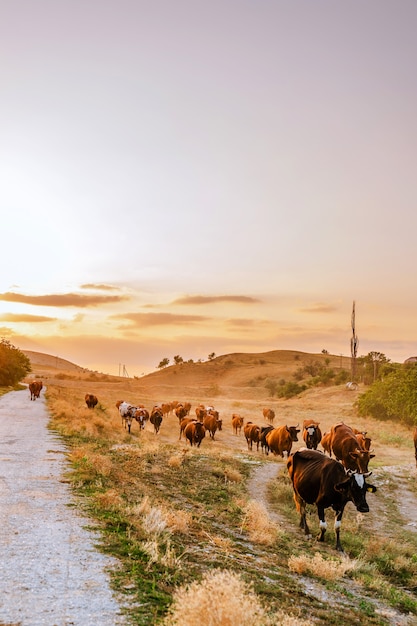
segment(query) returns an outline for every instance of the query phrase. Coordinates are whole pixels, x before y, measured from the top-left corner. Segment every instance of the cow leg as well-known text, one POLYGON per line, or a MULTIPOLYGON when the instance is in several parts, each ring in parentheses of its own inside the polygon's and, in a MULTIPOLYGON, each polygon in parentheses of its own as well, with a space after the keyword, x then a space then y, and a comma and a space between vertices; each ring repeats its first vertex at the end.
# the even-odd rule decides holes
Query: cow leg
POLYGON ((319 535, 317 537, 317 541, 323 542, 324 540, 325 533, 327 529, 327 523, 325 520, 325 509, 322 507, 318 507, 318 515, 319 519, 320 531, 319 535))
POLYGON ((309 529, 306 518, 306 502, 296 493, 294 493, 294 499, 297 511, 300 515, 300 528, 304 530, 305 534, 308 538, 311 538, 310 530, 309 529))
POLYGON ((340 534, 341 522, 343 514, 343 509, 340 511, 336 512, 335 516, 334 529, 336 537, 336 549, 341 552, 343 552, 343 549, 340 540, 340 534))

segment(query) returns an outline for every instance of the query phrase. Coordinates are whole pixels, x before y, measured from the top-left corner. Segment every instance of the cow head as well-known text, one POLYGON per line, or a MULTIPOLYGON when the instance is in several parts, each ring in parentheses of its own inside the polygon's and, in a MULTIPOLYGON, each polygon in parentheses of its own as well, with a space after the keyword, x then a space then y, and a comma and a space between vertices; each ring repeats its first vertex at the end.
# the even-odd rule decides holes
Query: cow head
POLYGON ((366 482, 366 477, 370 475, 370 472, 366 473, 348 472, 347 476, 345 480, 335 485, 335 490, 345 495, 347 501, 352 501, 358 511, 362 513, 369 512, 369 507, 366 501, 366 493, 368 492, 375 493, 377 489, 376 487, 366 482))
POLYGON ((349 455, 354 461, 357 468, 360 473, 365 474, 368 470, 368 464, 371 458, 376 457, 370 451, 358 448, 354 451, 349 453, 349 455))
POLYGON ((290 435, 291 439, 293 442, 297 442, 298 440, 298 436, 297 436, 300 431, 297 424, 297 426, 292 426, 288 427, 287 425, 287 430, 290 435))

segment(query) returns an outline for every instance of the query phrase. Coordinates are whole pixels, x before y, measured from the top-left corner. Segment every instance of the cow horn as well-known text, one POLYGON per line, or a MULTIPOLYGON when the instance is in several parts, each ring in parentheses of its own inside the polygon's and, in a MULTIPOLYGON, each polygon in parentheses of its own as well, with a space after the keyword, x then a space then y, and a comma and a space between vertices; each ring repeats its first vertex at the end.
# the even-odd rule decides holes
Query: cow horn
POLYGON ((363 474, 364 478, 365 478, 369 477, 372 473, 372 471, 368 471, 370 472, 367 472, 363 474))

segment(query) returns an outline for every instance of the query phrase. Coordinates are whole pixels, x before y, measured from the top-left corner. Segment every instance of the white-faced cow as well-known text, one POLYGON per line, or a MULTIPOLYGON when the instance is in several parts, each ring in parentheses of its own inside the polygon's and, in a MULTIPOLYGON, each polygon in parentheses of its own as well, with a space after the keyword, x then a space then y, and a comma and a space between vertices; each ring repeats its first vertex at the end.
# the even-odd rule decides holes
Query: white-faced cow
POLYGON ((308 449, 312 449, 316 450, 322 438, 321 430, 319 426, 319 422, 311 419, 308 419, 303 421, 303 439, 308 449))
POLYGON ((132 412, 134 419, 138 422, 140 431, 145 429, 146 422, 149 420, 149 412, 145 407, 141 406, 139 407, 134 407, 133 411, 132 412))
POLYGON ((336 550, 343 551, 340 539, 341 521, 346 504, 351 501, 359 512, 364 513, 369 512, 369 507, 366 501, 366 491, 375 493, 376 487, 367 483, 366 479, 371 473, 361 474, 346 471, 342 464, 328 457, 318 450, 301 449, 290 456, 287 463, 288 472, 293 485, 295 505, 300 516, 300 526, 308 537, 311 537, 306 518, 306 504, 316 505, 320 524, 320 532, 316 540, 323 541, 327 527, 325 519, 325 509, 331 507, 335 512, 335 519, 334 528, 336 536, 336 550))
POLYGON ((125 401, 120 401, 116 403, 124 428, 128 430, 130 435, 131 429, 131 425, 134 418, 134 412, 136 407, 125 401))

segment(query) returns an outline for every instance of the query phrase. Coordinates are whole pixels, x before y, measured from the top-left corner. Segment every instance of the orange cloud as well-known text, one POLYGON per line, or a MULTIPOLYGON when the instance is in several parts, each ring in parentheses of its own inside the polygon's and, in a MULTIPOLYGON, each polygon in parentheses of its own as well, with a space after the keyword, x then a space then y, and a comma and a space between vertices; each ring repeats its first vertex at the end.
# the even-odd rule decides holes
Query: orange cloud
POLYGON ((130 313, 132 314, 116 315, 110 317, 113 319, 119 319, 132 322, 138 327, 144 327, 164 325, 183 325, 204 322, 211 318, 195 315, 176 315, 168 313, 130 313))
POLYGON ((241 328, 247 327, 252 329, 256 324, 256 327, 265 326, 274 324, 272 321, 255 319, 235 318, 229 318, 226 323, 230 326, 241 328))
POLYGON ((176 299, 172 304, 190 305, 202 305, 215 303, 222 302, 229 302, 247 304, 251 304, 259 302, 259 300, 252 297, 240 295, 207 296, 200 296, 197 295, 193 296, 185 296, 181 298, 176 299))
POLYGON ((81 285, 81 289, 89 289, 107 291, 119 291, 119 288, 111 285, 104 284, 86 283, 88 284, 83 284, 81 285))
POLYGON ((20 314, 6 313, 0 315, 0 321, 6 322, 19 323, 28 323, 49 322, 53 322, 57 320, 57 318, 50 317, 44 316, 39 316, 27 314, 20 314))
POLYGON ((40 306, 65 307, 80 307, 80 308, 124 301, 129 298, 125 296, 111 296, 89 295, 84 295, 71 293, 67 294, 58 294, 35 296, 31 296, 10 292, 0 294, 0 300, 11 302, 15 302, 40 306))
POLYGON ((338 307, 337 307, 333 305, 329 305, 322 303, 316 303, 306 308, 303 308, 298 310, 302 313, 333 313, 338 310, 338 307))

